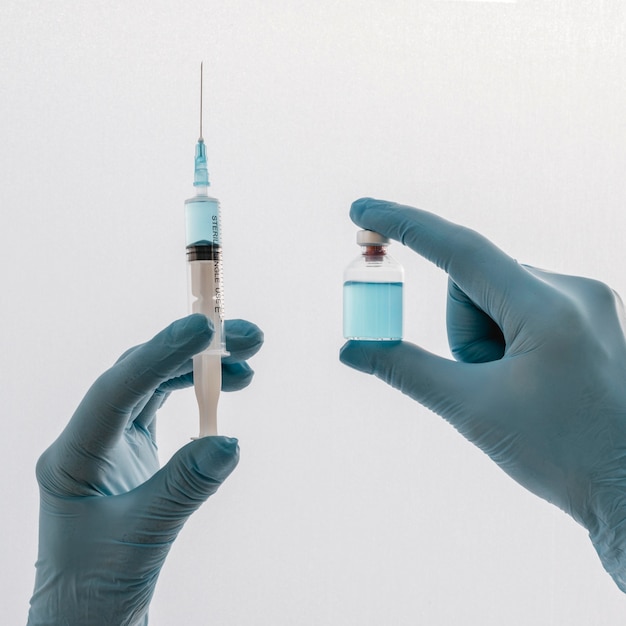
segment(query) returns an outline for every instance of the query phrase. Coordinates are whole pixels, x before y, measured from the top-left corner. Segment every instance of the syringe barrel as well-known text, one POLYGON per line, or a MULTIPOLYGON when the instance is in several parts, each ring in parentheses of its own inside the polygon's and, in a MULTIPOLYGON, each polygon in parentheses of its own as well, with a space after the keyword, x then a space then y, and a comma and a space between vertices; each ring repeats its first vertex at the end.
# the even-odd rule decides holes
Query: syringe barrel
POLYGON ((213 338, 205 353, 227 355, 224 328, 224 295, 219 200, 203 195, 199 195, 185 202, 187 251, 187 258, 189 266, 190 308, 192 313, 201 313, 211 319, 215 330, 213 338))

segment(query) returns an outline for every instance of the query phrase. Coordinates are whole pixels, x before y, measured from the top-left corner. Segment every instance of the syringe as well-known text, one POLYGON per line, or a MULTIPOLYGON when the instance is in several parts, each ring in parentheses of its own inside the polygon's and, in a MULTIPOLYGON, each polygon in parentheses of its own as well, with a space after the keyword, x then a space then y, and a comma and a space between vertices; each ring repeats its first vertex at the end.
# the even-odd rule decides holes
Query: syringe
POLYGON ((209 180, 205 145, 202 132, 202 116, 203 66, 201 63, 200 96, 200 136, 196 145, 194 178, 195 196, 185 201, 186 246, 190 272, 191 312, 203 314, 213 322, 214 335, 210 344, 202 353, 195 355, 193 361, 194 387, 199 409, 199 437, 217 435, 217 406, 222 383, 221 358, 228 354, 225 348, 222 255, 220 205, 217 199, 208 195, 209 180))

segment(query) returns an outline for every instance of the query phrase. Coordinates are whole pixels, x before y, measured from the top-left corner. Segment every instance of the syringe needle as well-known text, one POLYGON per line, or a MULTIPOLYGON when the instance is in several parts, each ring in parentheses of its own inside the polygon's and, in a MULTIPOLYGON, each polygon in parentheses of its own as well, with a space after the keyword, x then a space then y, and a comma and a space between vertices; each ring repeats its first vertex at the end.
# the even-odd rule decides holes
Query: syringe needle
POLYGON ((202 129, 203 123, 202 117, 203 109, 203 62, 201 62, 200 83, 200 130, 199 141, 203 141, 203 127, 202 129))

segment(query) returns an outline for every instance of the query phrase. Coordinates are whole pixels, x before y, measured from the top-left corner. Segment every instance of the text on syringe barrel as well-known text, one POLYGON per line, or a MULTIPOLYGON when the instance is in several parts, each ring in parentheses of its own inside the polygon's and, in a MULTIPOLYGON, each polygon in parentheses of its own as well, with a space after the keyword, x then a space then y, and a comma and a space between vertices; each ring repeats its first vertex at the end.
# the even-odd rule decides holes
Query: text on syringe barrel
POLYGON ((210 244, 187 246, 187 257, 191 274, 190 278, 191 304, 192 313, 202 313, 212 318, 217 317, 220 321, 224 320, 223 272, 221 246, 210 244))
POLYGON ((201 313, 212 321, 214 328, 214 335, 207 351, 226 354, 224 328, 224 298, 222 274, 221 246, 206 245, 187 246, 187 255, 189 270, 190 295, 191 299, 190 306, 191 313, 201 313))

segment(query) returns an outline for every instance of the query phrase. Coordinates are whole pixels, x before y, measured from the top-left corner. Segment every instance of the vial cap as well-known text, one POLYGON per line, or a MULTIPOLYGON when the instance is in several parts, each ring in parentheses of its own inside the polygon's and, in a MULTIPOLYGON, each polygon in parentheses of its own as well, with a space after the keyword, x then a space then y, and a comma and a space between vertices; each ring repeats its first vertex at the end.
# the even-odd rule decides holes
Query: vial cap
POLYGON ((386 237, 374 231, 368 230, 361 230, 357 232, 356 240, 358 245, 385 245, 389 243, 389 238, 386 237))

